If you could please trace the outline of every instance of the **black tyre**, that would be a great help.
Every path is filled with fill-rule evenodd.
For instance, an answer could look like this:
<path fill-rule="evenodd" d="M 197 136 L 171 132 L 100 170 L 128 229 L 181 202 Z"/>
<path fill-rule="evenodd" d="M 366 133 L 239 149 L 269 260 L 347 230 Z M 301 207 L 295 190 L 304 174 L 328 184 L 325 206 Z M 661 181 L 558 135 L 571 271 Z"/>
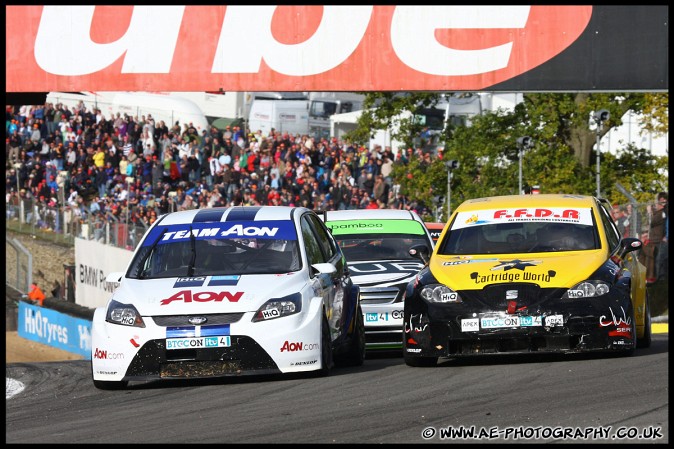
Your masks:
<path fill-rule="evenodd" d="M 340 366 L 360 366 L 364 363 L 366 347 L 365 336 L 365 330 L 362 309 L 358 306 L 354 320 L 354 327 L 351 335 L 349 339 L 348 350 L 339 356 L 336 360 Z"/>
<path fill-rule="evenodd" d="M 334 364 L 331 337 L 330 335 L 329 324 L 327 319 L 324 314 L 321 325 L 321 367 L 316 374 L 321 377 L 328 376 Z"/>
<path fill-rule="evenodd" d="M 640 338 L 637 337 L 637 348 L 641 349 L 651 347 L 652 337 L 651 325 L 652 323 L 650 309 L 650 301 L 647 290 L 646 292 L 645 305 L 644 335 Z"/>

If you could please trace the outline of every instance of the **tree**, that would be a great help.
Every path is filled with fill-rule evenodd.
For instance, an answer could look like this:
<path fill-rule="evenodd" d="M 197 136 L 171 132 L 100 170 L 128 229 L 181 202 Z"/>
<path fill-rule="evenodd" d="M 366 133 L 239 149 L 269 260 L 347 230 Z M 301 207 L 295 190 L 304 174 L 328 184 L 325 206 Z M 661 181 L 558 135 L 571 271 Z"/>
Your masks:
<path fill-rule="evenodd" d="M 444 160 L 457 159 L 461 168 L 452 174 L 452 209 L 465 199 L 518 193 L 519 150 L 516 144 L 517 137 L 531 135 L 536 145 L 524 155 L 523 177 L 527 184 L 540 184 L 543 192 L 560 192 L 593 195 L 596 187 L 594 170 L 596 135 L 591 116 L 595 110 L 606 109 L 610 112 L 610 119 L 603 128 L 601 136 L 612 127 L 622 125 L 621 119 L 627 111 L 644 114 L 643 120 L 648 120 L 657 131 L 666 133 L 668 94 L 612 94 L 568 93 L 539 94 L 525 94 L 524 100 L 510 112 L 501 110 L 474 117 L 469 126 L 446 127 L 443 134 Z M 639 199 L 648 200 L 658 191 L 667 189 L 668 157 L 656 157 L 644 149 L 625 147 L 614 154 L 602 154 L 602 195 L 612 202 L 623 203 L 628 200 L 614 187 L 618 180 Z M 396 183 L 400 184 L 402 193 L 431 205 L 433 196 L 446 193 L 447 173 L 442 161 L 436 160 L 428 167 L 422 167 L 414 157 L 408 165 L 396 164 L 393 174 Z M 363 116 L 368 131 L 361 136 L 370 136 L 380 126 L 388 126 L 403 115 L 403 107 L 415 108 L 423 101 L 434 104 L 429 95 L 435 95 L 439 101 L 439 94 L 408 94 L 399 101 L 395 95 L 376 93 L 367 95 L 373 98 L 371 106 L 380 101 L 385 107 L 364 111 Z M 402 124 L 397 139 L 410 142 L 416 134 L 402 134 L 416 132 L 414 126 Z"/>

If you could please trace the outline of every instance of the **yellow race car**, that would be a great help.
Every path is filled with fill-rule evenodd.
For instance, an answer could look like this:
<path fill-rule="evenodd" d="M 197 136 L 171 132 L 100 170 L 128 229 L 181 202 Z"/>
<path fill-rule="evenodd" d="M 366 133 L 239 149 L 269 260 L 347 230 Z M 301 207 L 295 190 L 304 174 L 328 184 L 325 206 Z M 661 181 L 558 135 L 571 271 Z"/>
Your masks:
<path fill-rule="evenodd" d="M 645 281 L 645 267 L 636 259 L 643 242 L 635 238 L 621 239 L 605 201 L 589 196 L 558 194 L 539 194 L 490 197 L 465 201 L 453 213 L 442 232 L 431 255 L 422 245 L 410 251 L 427 264 L 406 288 L 404 305 L 403 353 L 406 364 L 412 366 L 433 366 L 439 358 L 502 353 L 616 351 L 630 354 L 638 347 L 649 347 L 651 340 L 651 320 Z"/>

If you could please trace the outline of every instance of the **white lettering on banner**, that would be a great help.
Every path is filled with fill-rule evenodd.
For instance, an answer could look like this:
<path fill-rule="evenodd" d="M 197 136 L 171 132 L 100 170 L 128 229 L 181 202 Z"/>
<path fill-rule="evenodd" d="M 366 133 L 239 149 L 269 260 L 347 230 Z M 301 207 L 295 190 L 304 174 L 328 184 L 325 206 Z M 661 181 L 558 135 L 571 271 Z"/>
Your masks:
<path fill-rule="evenodd" d="M 116 41 L 102 44 L 94 42 L 91 37 L 90 32 L 96 6 L 63 6 L 53 5 L 44 7 L 35 42 L 34 53 L 38 65 L 47 72 L 59 75 L 70 76 L 84 75 L 103 70 L 121 58 L 123 59 L 122 73 L 169 73 L 179 35 L 185 6 L 135 6 L 127 32 Z M 139 45 L 140 42 L 153 42 L 153 45 Z"/>
<path fill-rule="evenodd" d="M 391 25 L 391 41 L 398 57 L 409 66 L 419 71 L 440 76 L 457 76 L 484 73 L 507 67 L 512 48 L 512 42 L 485 49 L 471 50 L 459 50 L 446 47 L 438 42 L 435 36 L 436 29 L 473 29 L 524 28 L 529 15 L 530 6 L 444 6 L 421 8 L 414 6 L 396 6 Z M 415 30 L 414 34 L 400 31 Z"/>
<path fill-rule="evenodd" d="M 101 44 L 93 41 L 90 32 L 96 6 L 70 6 L 51 5 L 44 6 L 36 38 L 34 52 L 37 63 L 46 72 L 57 75 L 70 76 L 87 75 L 104 69 L 122 58 L 122 73 L 170 73 L 186 6 L 134 6 L 129 25 L 125 33 L 115 41 Z M 271 24 L 277 5 L 258 6 L 227 6 L 210 73 L 239 74 L 258 73 L 263 60 L 273 71 L 290 76 L 309 76 L 326 72 L 342 64 L 360 46 L 372 17 L 373 6 L 351 5 L 347 7 L 324 5 L 320 24 L 312 36 L 299 44 L 282 44 L 273 37 Z M 413 69 L 424 73 L 442 76 L 459 76 L 486 73 L 506 67 L 511 57 L 512 41 L 488 48 L 469 50 L 449 48 L 438 42 L 434 32 L 443 29 L 520 29 L 525 27 L 531 6 L 491 6 L 397 6 L 391 19 L 390 34 L 392 46 L 400 60 Z M 230 58 L 226 50 L 231 42 L 237 42 L 237 58 Z M 163 37 L 152 46 L 142 45 L 159 35 Z M 248 35 L 250 23 L 256 23 L 256 33 Z"/>
<path fill-rule="evenodd" d="M 91 337 L 90 330 L 87 326 L 79 325 L 78 324 L 79 344 L 79 349 L 90 350 L 91 348 Z"/>
<path fill-rule="evenodd" d="M 29 334 L 36 335 L 41 338 L 46 338 L 48 343 L 57 342 L 66 345 L 68 344 L 68 329 L 55 323 L 50 323 L 48 317 L 43 317 L 41 311 L 35 311 L 26 307 L 25 312 L 24 331 Z"/>
<path fill-rule="evenodd" d="M 229 6 L 225 16 L 212 69 L 212 73 L 258 73 L 263 60 L 272 69 L 283 74 L 293 76 L 302 76 L 313 75 L 328 71 L 343 63 L 358 47 L 367 29 L 372 13 L 372 6 L 353 6 L 345 7 L 325 5 L 320 25 L 313 36 L 300 44 L 286 45 L 280 43 L 272 36 L 271 23 L 276 6 Z M 237 42 L 237 57 L 231 59 L 229 49 L 232 42 Z M 249 29 L 251 23 L 257 23 L 256 32 L 250 37 Z M 343 33 L 346 28 L 349 32 Z M 246 39 L 240 38 L 247 35 Z"/>

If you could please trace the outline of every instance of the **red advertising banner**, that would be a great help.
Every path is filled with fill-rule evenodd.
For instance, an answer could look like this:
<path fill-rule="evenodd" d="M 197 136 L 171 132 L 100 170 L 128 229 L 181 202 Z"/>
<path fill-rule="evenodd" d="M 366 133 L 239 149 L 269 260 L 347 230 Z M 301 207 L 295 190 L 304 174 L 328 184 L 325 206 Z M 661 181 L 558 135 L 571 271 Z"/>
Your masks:
<path fill-rule="evenodd" d="M 357 5 L 345 6 L 240 6 L 61 6 L 6 6 L 6 92 L 70 91 L 269 91 L 454 91 L 486 90 L 542 65 L 572 46 L 587 29 L 593 14 L 593 6 L 378 6 Z"/>

